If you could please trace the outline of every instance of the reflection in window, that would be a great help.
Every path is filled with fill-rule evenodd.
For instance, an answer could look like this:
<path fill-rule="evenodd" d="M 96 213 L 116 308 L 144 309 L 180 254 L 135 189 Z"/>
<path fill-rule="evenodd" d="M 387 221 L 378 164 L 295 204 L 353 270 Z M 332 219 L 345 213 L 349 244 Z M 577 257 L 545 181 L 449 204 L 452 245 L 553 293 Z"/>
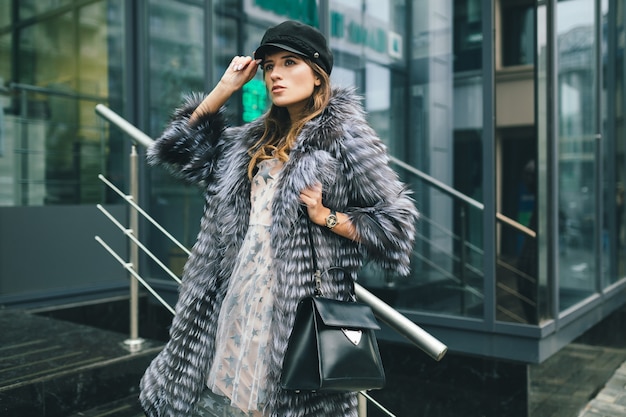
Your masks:
<path fill-rule="evenodd" d="M 182 96 L 191 92 L 203 92 L 206 64 L 204 58 L 205 40 L 210 38 L 204 23 L 204 11 L 202 5 L 192 5 L 187 1 L 149 0 L 149 40 L 150 60 L 149 77 L 150 131 L 152 135 L 159 135 L 174 109 L 181 105 Z M 163 169 L 150 169 L 151 193 L 151 215 L 186 246 L 190 247 L 196 234 L 202 206 L 201 195 L 196 187 L 191 187 L 172 176 Z M 149 230 L 150 235 L 151 249 L 159 258 L 164 260 L 173 271 L 180 274 L 186 258 L 185 253 L 161 234 L 154 230 Z M 153 276 L 167 276 L 154 264 L 150 264 Z M 223 24 L 233 23 L 216 20 Z"/>
<path fill-rule="evenodd" d="M 482 64 L 482 24 L 481 17 L 482 9 L 480 0 L 454 0 L 454 72 L 480 69 Z"/>
<path fill-rule="evenodd" d="M 452 4 L 435 0 L 430 0 L 412 8 L 411 32 L 414 37 L 405 41 L 411 46 L 407 60 L 414 70 L 409 75 L 407 92 L 409 96 L 406 141 L 396 155 L 445 184 L 480 201 L 482 192 L 481 149 L 482 114 L 480 107 L 474 104 L 482 102 L 482 78 L 480 72 L 455 75 L 454 71 L 481 69 L 481 1 L 456 1 Z M 410 171 L 396 167 L 401 175 L 413 188 L 421 212 L 412 264 L 412 279 L 399 279 L 366 270 L 363 277 L 371 290 L 395 307 L 465 317 L 482 317 L 484 310 L 484 278 L 483 271 L 482 215 L 477 208 L 462 203 L 455 197 L 422 180 Z M 391 90 L 399 93 L 391 95 L 391 118 L 396 114 L 404 82 L 391 70 Z M 391 120 L 390 127 L 400 126 L 402 121 Z"/>
<path fill-rule="evenodd" d="M 151 0 L 149 9 L 150 87 L 151 122 L 150 131 L 156 134 L 161 130 L 163 121 L 168 119 L 171 109 L 179 106 L 182 93 L 192 91 L 201 91 L 203 86 L 204 66 L 203 58 L 204 38 L 205 32 L 202 8 L 190 6 L 184 2 L 165 0 Z"/>
<path fill-rule="evenodd" d="M 535 29 L 534 14 L 534 2 L 524 2 L 528 4 L 521 4 L 517 1 L 508 1 L 502 3 L 502 18 L 501 22 L 502 34 L 502 66 L 529 65 L 534 64 L 534 33 Z"/>
<path fill-rule="evenodd" d="M 390 73 L 388 69 L 379 65 L 369 62 L 366 66 L 366 74 L 365 81 L 366 85 L 365 92 L 365 107 L 369 123 L 374 127 L 377 133 L 383 140 L 388 142 L 390 135 Z"/>
<path fill-rule="evenodd" d="M 406 42 L 405 35 L 406 31 L 404 22 L 405 2 L 400 0 L 386 0 L 382 1 L 366 0 L 343 0 L 330 3 L 330 20 L 331 31 L 330 42 L 335 58 L 335 66 L 331 75 L 333 85 L 348 86 L 357 86 L 359 94 L 364 95 L 368 121 L 377 133 L 388 145 L 392 154 L 396 154 L 404 140 L 403 121 L 405 114 L 403 110 L 404 87 L 394 88 L 395 83 L 400 86 L 405 78 L 401 75 L 406 58 L 402 46 Z"/>
<path fill-rule="evenodd" d="M 570 0 L 557 2 L 556 21 L 558 78 L 559 174 L 559 298 L 561 311 L 572 306 L 594 292 L 596 287 L 596 240 L 598 223 L 595 218 L 596 208 L 597 179 L 595 174 L 597 162 L 594 149 L 595 115 L 595 80 L 598 75 L 595 70 L 595 22 L 594 3 L 586 0 Z"/>
<path fill-rule="evenodd" d="M 19 0 L 18 14 L 20 20 L 28 19 L 63 7 L 73 3 L 73 0 Z M 7 0 L 5 3 L 9 3 Z M 16 0 L 15 4 L 18 4 Z"/>
<path fill-rule="evenodd" d="M 602 103 L 608 109 L 603 114 L 603 123 L 607 128 L 608 133 L 613 133 L 605 143 L 603 147 L 603 162 L 606 167 L 603 188 L 604 211 L 603 216 L 602 243 L 603 258 L 606 266 L 603 270 L 604 274 L 602 282 L 603 286 L 611 285 L 626 276 L 626 238 L 624 226 L 626 192 L 625 188 L 626 180 L 626 156 L 624 136 L 624 69 L 623 46 L 619 46 L 612 51 L 607 48 L 609 42 L 608 38 L 609 32 L 608 27 L 615 25 L 617 29 L 617 37 L 624 37 L 624 2 L 616 2 L 609 14 L 609 6 L 606 1 L 601 1 L 603 26 L 602 37 L 602 55 L 603 70 L 606 75 L 603 79 L 603 95 L 606 99 L 606 103 Z M 613 54 L 617 55 L 617 59 L 610 58 Z"/>
<path fill-rule="evenodd" d="M 106 103 L 109 89 L 109 70 L 114 67 L 121 73 L 121 55 L 111 56 L 109 46 L 114 45 L 113 34 L 119 37 L 120 31 L 111 29 L 122 24 L 122 20 L 110 21 L 115 14 L 108 13 L 109 8 L 119 9 L 119 2 L 92 2 L 83 6 L 59 8 L 74 2 L 50 1 L 34 2 L 19 2 L 20 16 L 33 15 L 39 17 L 16 29 L 12 35 L 19 39 L 18 50 L 11 55 L 18 58 L 2 60 L 16 66 L 12 70 L 17 94 L 13 100 L 3 103 L 3 122 L 6 134 L 3 140 L 8 157 L 0 161 L 0 180 L 8 185 L 0 197 L 1 205 L 46 205 L 91 204 L 102 201 L 102 185 L 96 175 L 100 173 L 117 175 L 114 171 L 118 166 L 108 162 L 120 157 L 103 131 L 102 125 L 97 125 L 93 107 L 97 102 Z M 2 53 L 8 53 L 3 46 Z"/>
<path fill-rule="evenodd" d="M 4 2 L 0 2 L 0 27 L 7 26 L 11 23 L 10 22 L 12 14 L 12 8 L 14 4 L 13 2 L 7 1 L 2 1 Z"/>

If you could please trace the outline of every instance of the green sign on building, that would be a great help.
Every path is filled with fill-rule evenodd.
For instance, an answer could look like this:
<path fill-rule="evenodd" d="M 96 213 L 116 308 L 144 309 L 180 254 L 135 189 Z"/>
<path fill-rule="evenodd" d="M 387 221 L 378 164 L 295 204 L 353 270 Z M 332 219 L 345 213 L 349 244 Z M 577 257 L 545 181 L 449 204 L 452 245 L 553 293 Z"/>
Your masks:
<path fill-rule="evenodd" d="M 267 96 L 264 82 L 257 79 L 253 79 L 245 84 L 242 89 L 243 111 L 243 121 L 247 123 L 256 119 L 262 115 L 265 112 L 267 104 Z"/>
<path fill-rule="evenodd" d="M 312 26 L 318 27 L 318 17 L 317 4 L 316 0 L 255 0 L 255 5 L 262 9 L 272 12 L 280 16 L 284 16 L 294 20 L 298 20 Z"/>

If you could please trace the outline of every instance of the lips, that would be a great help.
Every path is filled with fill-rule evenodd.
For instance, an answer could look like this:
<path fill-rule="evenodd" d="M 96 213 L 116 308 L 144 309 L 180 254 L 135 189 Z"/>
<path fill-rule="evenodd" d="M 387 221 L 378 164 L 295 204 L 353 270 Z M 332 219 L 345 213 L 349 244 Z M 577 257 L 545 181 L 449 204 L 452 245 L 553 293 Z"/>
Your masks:
<path fill-rule="evenodd" d="M 272 87 L 272 92 L 274 93 L 284 91 L 286 88 L 284 86 L 278 85 L 276 85 Z"/>

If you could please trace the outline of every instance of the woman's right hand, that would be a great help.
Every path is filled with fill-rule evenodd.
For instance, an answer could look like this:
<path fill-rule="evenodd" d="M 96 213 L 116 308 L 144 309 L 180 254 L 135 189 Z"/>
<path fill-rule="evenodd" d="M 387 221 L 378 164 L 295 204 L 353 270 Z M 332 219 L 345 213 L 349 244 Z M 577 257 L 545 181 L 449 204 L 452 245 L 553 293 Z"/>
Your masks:
<path fill-rule="evenodd" d="M 258 66 L 261 60 L 254 60 L 249 56 L 235 56 L 223 75 L 220 81 L 193 112 L 189 119 L 189 125 L 195 126 L 202 116 L 208 114 L 212 114 L 218 111 L 234 93 L 240 89 L 249 81 L 254 77 L 258 69 Z"/>
<path fill-rule="evenodd" d="M 254 77 L 258 69 L 258 66 L 261 60 L 255 60 L 250 56 L 235 56 L 226 70 L 221 79 L 220 82 L 223 86 L 227 88 L 233 93 L 241 88 Z"/>

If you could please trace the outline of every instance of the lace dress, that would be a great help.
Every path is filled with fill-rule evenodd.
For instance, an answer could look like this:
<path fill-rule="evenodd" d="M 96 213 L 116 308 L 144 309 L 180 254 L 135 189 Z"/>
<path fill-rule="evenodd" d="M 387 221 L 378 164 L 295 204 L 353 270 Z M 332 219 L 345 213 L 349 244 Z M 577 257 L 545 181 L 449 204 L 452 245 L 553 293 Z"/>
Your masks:
<path fill-rule="evenodd" d="M 271 207 L 277 179 L 283 164 L 276 159 L 262 160 L 258 165 L 258 171 L 251 184 L 251 211 L 249 227 L 243 243 L 219 314 L 214 361 L 208 375 L 207 386 L 214 393 L 229 398 L 231 404 L 246 413 L 261 409 L 266 399 L 267 347 L 273 307 L 271 288 L 274 273 L 271 261 L 269 227 L 271 223 Z"/>

